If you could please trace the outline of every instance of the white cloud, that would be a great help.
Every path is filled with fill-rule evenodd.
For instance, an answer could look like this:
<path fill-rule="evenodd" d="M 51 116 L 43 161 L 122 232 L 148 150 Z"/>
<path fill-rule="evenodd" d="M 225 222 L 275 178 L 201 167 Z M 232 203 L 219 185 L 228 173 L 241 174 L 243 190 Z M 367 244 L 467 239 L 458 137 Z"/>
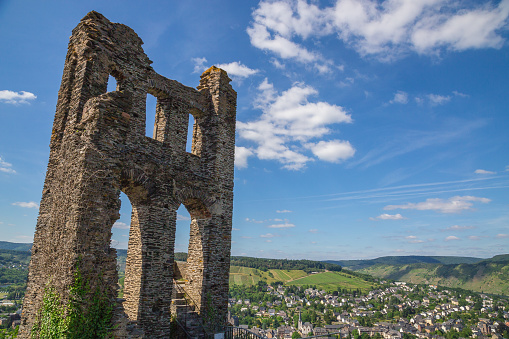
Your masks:
<path fill-rule="evenodd" d="M 16 202 L 12 203 L 12 205 L 21 207 L 26 208 L 34 208 L 38 209 L 40 205 L 35 202 L 31 201 L 32 202 Z"/>
<path fill-rule="evenodd" d="M 480 240 L 480 237 L 478 236 L 469 236 L 468 238 L 471 240 L 476 240 L 474 241 L 479 240 Z"/>
<path fill-rule="evenodd" d="M 0 172 L 6 173 L 10 173 L 14 174 L 17 172 L 12 168 L 12 164 L 5 161 L 0 157 Z"/>
<path fill-rule="evenodd" d="M 509 238 L 509 234 L 498 234 L 497 233 L 496 238 Z"/>
<path fill-rule="evenodd" d="M 418 237 L 413 235 L 408 236 L 404 237 L 404 239 L 408 240 L 408 243 L 415 244 L 422 243 L 425 241 L 423 240 L 418 239 Z"/>
<path fill-rule="evenodd" d="M 117 221 L 113 224 L 113 228 L 119 229 L 128 230 L 130 229 L 130 225 L 127 224 L 123 222 Z"/>
<path fill-rule="evenodd" d="M 355 150 L 352 146 L 348 141 L 337 140 L 325 141 L 322 140 L 315 144 L 310 143 L 305 145 L 305 147 L 311 149 L 312 153 L 316 156 L 321 160 L 334 163 L 338 163 L 342 161 L 350 158 L 354 156 Z"/>
<path fill-rule="evenodd" d="M 248 164 L 248 157 L 252 156 L 254 154 L 253 151 L 245 147 L 243 147 L 235 146 L 235 167 L 242 169 L 247 168 Z"/>
<path fill-rule="evenodd" d="M 238 231 L 241 229 L 236 228 L 232 228 L 232 231 Z"/>
<path fill-rule="evenodd" d="M 427 96 L 430 101 L 432 105 L 439 105 L 444 104 L 449 101 L 450 101 L 451 97 L 449 96 L 444 96 L 436 94 L 428 94 Z"/>
<path fill-rule="evenodd" d="M 298 43 L 291 40 L 296 35 L 305 39 L 309 36 L 323 35 L 330 33 L 331 24 L 329 19 L 325 18 L 328 14 L 319 9 L 316 5 L 307 3 L 304 1 L 261 1 L 257 9 L 252 13 L 254 20 L 252 24 L 247 30 L 252 45 L 260 49 L 272 52 L 282 59 L 292 59 L 305 64 L 312 64 L 319 73 L 329 73 L 335 68 L 332 61 L 325 59 L 320 53 L 310 51 Z"/>
<path fill-rule="evenodd" d="M 290 210 L 286 210 L 286 209 L 284 210 L 276 210 L 276 213 L 292 213 L 292 211 Z M 281 221 L 283 220 L 273 219 L 277 221 Z"/>
<path fill-rule="evenodd" d="M 389 205 L 384 208 L 386 210 L 403 209 L 426 210 L 434 210 L 438 212 L 445 213 L 458 213 L 464 210 L 468 210 L 472 209 L 473 203 L 471 202 L 476 202 L 487 203 L 491 201 L 490 199 L 478 197 L 470 196 L 456 196 L 445 200 L 437 198 L 427 199 L 426 201 L 418 203 L 410 203 L 403 205 Z"/>
<path fill-rule="evenodd" d="M 469 95 L 456 91 L 451 92 L 456 96 L 463 97 L 469 97 Z"/>
<path fill-rule="evenodd" d="M 459 240 L 461 239 L 455 236 L 449 236 L 445 238 L 445 241 L 450 241 Z"/>
<path fill-rule="evenodd" d="M 285 64 L 282 63 L 278 60 L 274 58 L 275 59 L 271 59 L 270 63 L 271 62 L 274 66 L 275 67 L 278 69 L 284 69 L 286 68 Z"/>
<path fill-rule="evenodd" d="M 264 234 L 260 235 L 260 237 L 265 238 L 269 238 L 278 237 L 278 235 L 270 233 L 266 233 L 268 234 Z"/>
<path fill-rule="evenodd" d="M 276 160 L 282 164 L 284 169 L 299 170 L 304 168 L 307 162 L 316 160 L 305 154 L 306 145 L 311 149 L 310 142 L 314 139 L 320 139 L 331 132 L 330 126 L 335 124 L 352 122 L 351 116 L 341 107 L 324 102 L 309 102 L 308 97 L 318 94 L 315 89 L 300 83 L 296 83 L 288 90 L 278 94 L 271 83 L 266 79 L 259 85 L 260 95 L 256 98 L 255 107 L 261 109 L 263 113 L 258 119 L 250 122 L 237 122 L 237 128 L 240 138 L 256 144 L 256 147 L 251 149 L 258 158 L 264 160 Z M 337 155 L 338 149 L 337 141 L 333 141 L 332 147 L 335 152 L 333 157 L 329 154 L 319 153 L 323 157 L 338 161 L 344 154 Z M 342 144 L 344 150 L 347 144 Z"/>
<path fill-rule="evenodd" d="M 239 62 L 230 62 L 232 63 L 224 64 L 218 64 L 215 66 L 224 70 L 228 73 L 229 76 L 235 77 L 246 78 L 259 72 L 259 70 L 255 69 L 251 69 L 248 67 Z"/>
<path fill-rule="evenodd" d="M 397 103 L 404 104 L 408 103 L 408 95 L 406 92 L 402 91 L 397 91 L 394 96 L 394 98 L 389 102 L 392 103 Z"/>
<path fill-rule="evenodd" d="M 29 104 L 29 101 L 34 100 L 38 97 L 32 93 L 24 91 L 18 92 L 16 92 L 8 90 L 1 90 L 0 93 L 0 102 L 4 102 L 10 104 Z"/>
<path fill-rule="evenodd" d="M 188 216 L 182 216 L 184 215 L 177 214 L 177 220 L 180 221 L 188 221 L 192 219 Z"/>
<path fill-rule="evenodd" d="M 207 67 L 205 64 L 207 61 L 208 60 L 204 57 L 200 58 L 192 58 L 193 63 L 195 64 L 194 68 L 193 73 L 201 73 L 207 69 Z"/>
<path fill-rule="evenodd" d="M 454 225 L 445 229 L 445 230 L 450 231 L 460 231 L 474 229 L 476 228 L 473 226 L 464 226 Z"/>
<path fill-rule="evenodd" d="M 509 14 L 509 0 L 503 0 L 496 5 L 474 2 L 462 2 L 458 0 L 387 0 L 382 2 L 375 0 L 336 0 L 332 6 L 321 8 L 314 4 L 303 0 L 282 0 L 278 1 L 261 1 L 252 14 L 254 21 L 247 31 L 250 37 L 252 46 L 270 51 L 282 58 L 293 59 L 303 62 L 315 62 L 324 57 L 294 41 L 304 42 L 309 39 L 330 35 L 334 35 L 362 55 L 373 55 L 383 60 L 391 60 L 412 51 L 421 54 L 438 54 L 442 49 L 459 51 L 483 48 L 500 48 L 503 44 L 504 40 L 499 31 L 505 28 Z"/>
<path fill-rule="evenodd" d="M 373 219 L 371 216 L 370 220 L 378 220 L 376 219 L 383 220 L 400 220 L 407 219 L 400 214 L 390 215 L 392 214 L 382 214 Z"/>
<path fill-rule="evenodd" d="M 258 223 L 262 223 L 265 221 L 262 221 L 254 219 L 247 218 L 245 219 L 247 222 Z"/>
<path fill-rule="evenodd" d="M 312 233 L 317 233 L 318 231 L 318 229 L 310 229 L 309 232 Z"/>
<path fill-rule="evenodd" d="M 270 228 L 291 228 L 295 227 L 295 225 L 291 223 L 287 222 L 286 222 L 282 224 L 275 224 L 267 226 Z"/>
<path fill-rule="evenodd" d="M 496 172 L 486 170 L 482 169 L 478 169 L 473 172 L 476 174 L 496 174 Z"/>

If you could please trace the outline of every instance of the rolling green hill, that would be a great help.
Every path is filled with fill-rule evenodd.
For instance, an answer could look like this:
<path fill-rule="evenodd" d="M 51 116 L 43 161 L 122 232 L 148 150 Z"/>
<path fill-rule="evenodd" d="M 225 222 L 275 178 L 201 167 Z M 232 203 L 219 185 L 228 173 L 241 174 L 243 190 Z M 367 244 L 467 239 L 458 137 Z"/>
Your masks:
<path fill-rule="evenodd" d="M 25 251 L 30 251 L 32 247 L 32 243 L 15 243 L 3 241 L 0 241 L 0 250 L 6 250 Z"/>
<path fill-rule="evenodd" d="M 283 270 L 273 269 L 264 271 L 253 268 L 237 266 L 230 266 L 230 286 L 237 285 L 256 285 L 261 280 L 265 281 L 269 284 L 276 281 L 280 281 L 288 285 L 294 285 L 298 286 L 309 285 L 313 285 L 320 289 L 331 291 L 337 290 L 338 288 L 347 289 L 359 289 L 366 292 L 370 290 L 376 284 L 372 282 L 364 280 L 363 278 L 344 271 L 340 272 L 327 271 L 319 273 L 309 274 L 302 270 Z"/>
<path fill-rule="evenodd" d="M 466 263 L 471 264 L 479 262 L 483 260 L 482 258 L 447 256 L 386 256 L 374 259 L 362 260 L 340 260 L 342 261 L 329 260 L 323 262 L 336 264 L 355 271 L 364 269 L 376 265 L 404 265 L 420 263 L 437 264 L 461 264 Z"/>
<path fill-rule="evenodd" d="M 343 289 L 359 289 L 365 292 L 373 289 L 375 284 L 344 272 L 324 272 L 315 274 L 314 274 L 287 282 L 286 284 L 299 286 L 306 285 L 316 285 L 317 288 L 332 291 L 337 290 L 339 287 Z"/>
<path fill-rule="evenodd" d="M 421 283 L 438 285 L 461 288 L 476 291 L 497 294 L 509 295 L 509 255 L 499 255 L 489 259 L 483 260 L 476 263 L 447 264 L 431 263 L 416 263 L 401 265 L 378 264 L 359 270 L 360 272 L 381 278 L 403 281 L 414 283 Z"/>

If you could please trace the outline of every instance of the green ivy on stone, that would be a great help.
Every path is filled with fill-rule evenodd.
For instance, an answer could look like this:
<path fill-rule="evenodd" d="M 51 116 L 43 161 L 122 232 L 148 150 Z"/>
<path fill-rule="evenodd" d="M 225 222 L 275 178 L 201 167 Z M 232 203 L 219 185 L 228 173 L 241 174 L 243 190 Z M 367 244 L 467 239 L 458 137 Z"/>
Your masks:
<path fill-rule="evenodd" d="M 89 283 L 84 280 L 79 269 L 77 268 L 74 275 L 74 283 L 70 288 L 69 297 L 69 301 L 66 306 L 62 302 L 59 295 L 53 287 L 49 286 L 45 289 L 42 306 L 39 312 L 38 317 L 32 329 L 31 334 L 32 339 L 58 339 L 62 338 L 69 339 L 87 339 L 106 338 L 111 337 L 113 309 L 111 302 L 105 292 L 100 290 L 99 283 L 92 294 Z M 98 282 L 102 282 L 101 276 Z"/>

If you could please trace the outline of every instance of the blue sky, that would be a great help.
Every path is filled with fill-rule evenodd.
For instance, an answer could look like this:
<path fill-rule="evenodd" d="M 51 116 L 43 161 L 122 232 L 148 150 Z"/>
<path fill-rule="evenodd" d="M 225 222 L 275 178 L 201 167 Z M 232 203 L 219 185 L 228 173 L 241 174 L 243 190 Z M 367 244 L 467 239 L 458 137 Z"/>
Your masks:
<path fill-rule="evenodd" d="M 144 40 L 144 49 L 158 73 L 193 87 L 198 85 L 200 72 L 213 65 L 225 68 L 238 94 L 236 167 L 232 254 L 276 258 L 342 259 L 371 258 L 386 255 L 453 255 L 487 257 L 508 252 L 509 246 L 509 63 L 509 1 L 404 0 L 256 1 L 89 1 L 0 1 L 0 241 L 29 242 L 33 237 L 48 158 L 51 128 L 70 34 L 81 18 L 94 9 L 112 21 L 129 25 Z M 126 249 L 130 215 L 129 201 L 122 195 L 121 217 L 113 228 L 113 246 Z M 181 206 L 177 228 L 177 251 L 186 251 L 190 217 Z M 147 126 L 153 125 L 154 100 L 149 96 Z"/>

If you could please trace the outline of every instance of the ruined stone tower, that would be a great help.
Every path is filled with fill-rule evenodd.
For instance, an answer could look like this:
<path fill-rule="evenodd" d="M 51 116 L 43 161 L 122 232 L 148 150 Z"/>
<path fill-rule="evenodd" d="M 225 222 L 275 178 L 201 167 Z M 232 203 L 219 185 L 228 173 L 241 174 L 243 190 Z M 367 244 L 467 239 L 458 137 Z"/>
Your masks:
<path fill-rule="evenodd" d="M 212 67 L 203 73 L 197 90 L 164 77 L 155 72 L 141 46 L 143 42 L 132 29 L 122 24 L 112 23 L 98 12 L 89 12 L 73 31 L 69 44 L 51 137 L 49 161 L 34 241 L 24 304 L 20 337 L 28 338 L 40 319 L 42 302 L 49 291 L 53 291 L 63 306 L 70 301 L 72 288 L 78 278 L 87 283 L 83 306 L 86 314 L 100 296 L 104 296 L 114 312 L 112 321 L 118 323 L 115 337 L 126 337 L 125 320 L 145 338 L 167 338 L 170 330 L 170 310 L 174 271 L 174 248 L 177 210 L 182 203 L 191 215 L 190 239 L 186 272 L 186 291 L 198 304 L 197 312 L 205 314 L 217 324 L 226 322 L 232 221 L 236 94 L 225 71 Z M 110 247 L 112 225 L 119 217 L 121 191 L 127 195 L 132 205 L 132 213 L 126 267 L 124 301 L 117 301 L 116 250 Z M 147 92 L 157 97 L 156 116 L 153 137 L 145 137 Z M 194 117 L 192 153 L 185 152 L 189 115 Z M 116 91 L 106 92 L 109 75 L 117 79 Z"/>

